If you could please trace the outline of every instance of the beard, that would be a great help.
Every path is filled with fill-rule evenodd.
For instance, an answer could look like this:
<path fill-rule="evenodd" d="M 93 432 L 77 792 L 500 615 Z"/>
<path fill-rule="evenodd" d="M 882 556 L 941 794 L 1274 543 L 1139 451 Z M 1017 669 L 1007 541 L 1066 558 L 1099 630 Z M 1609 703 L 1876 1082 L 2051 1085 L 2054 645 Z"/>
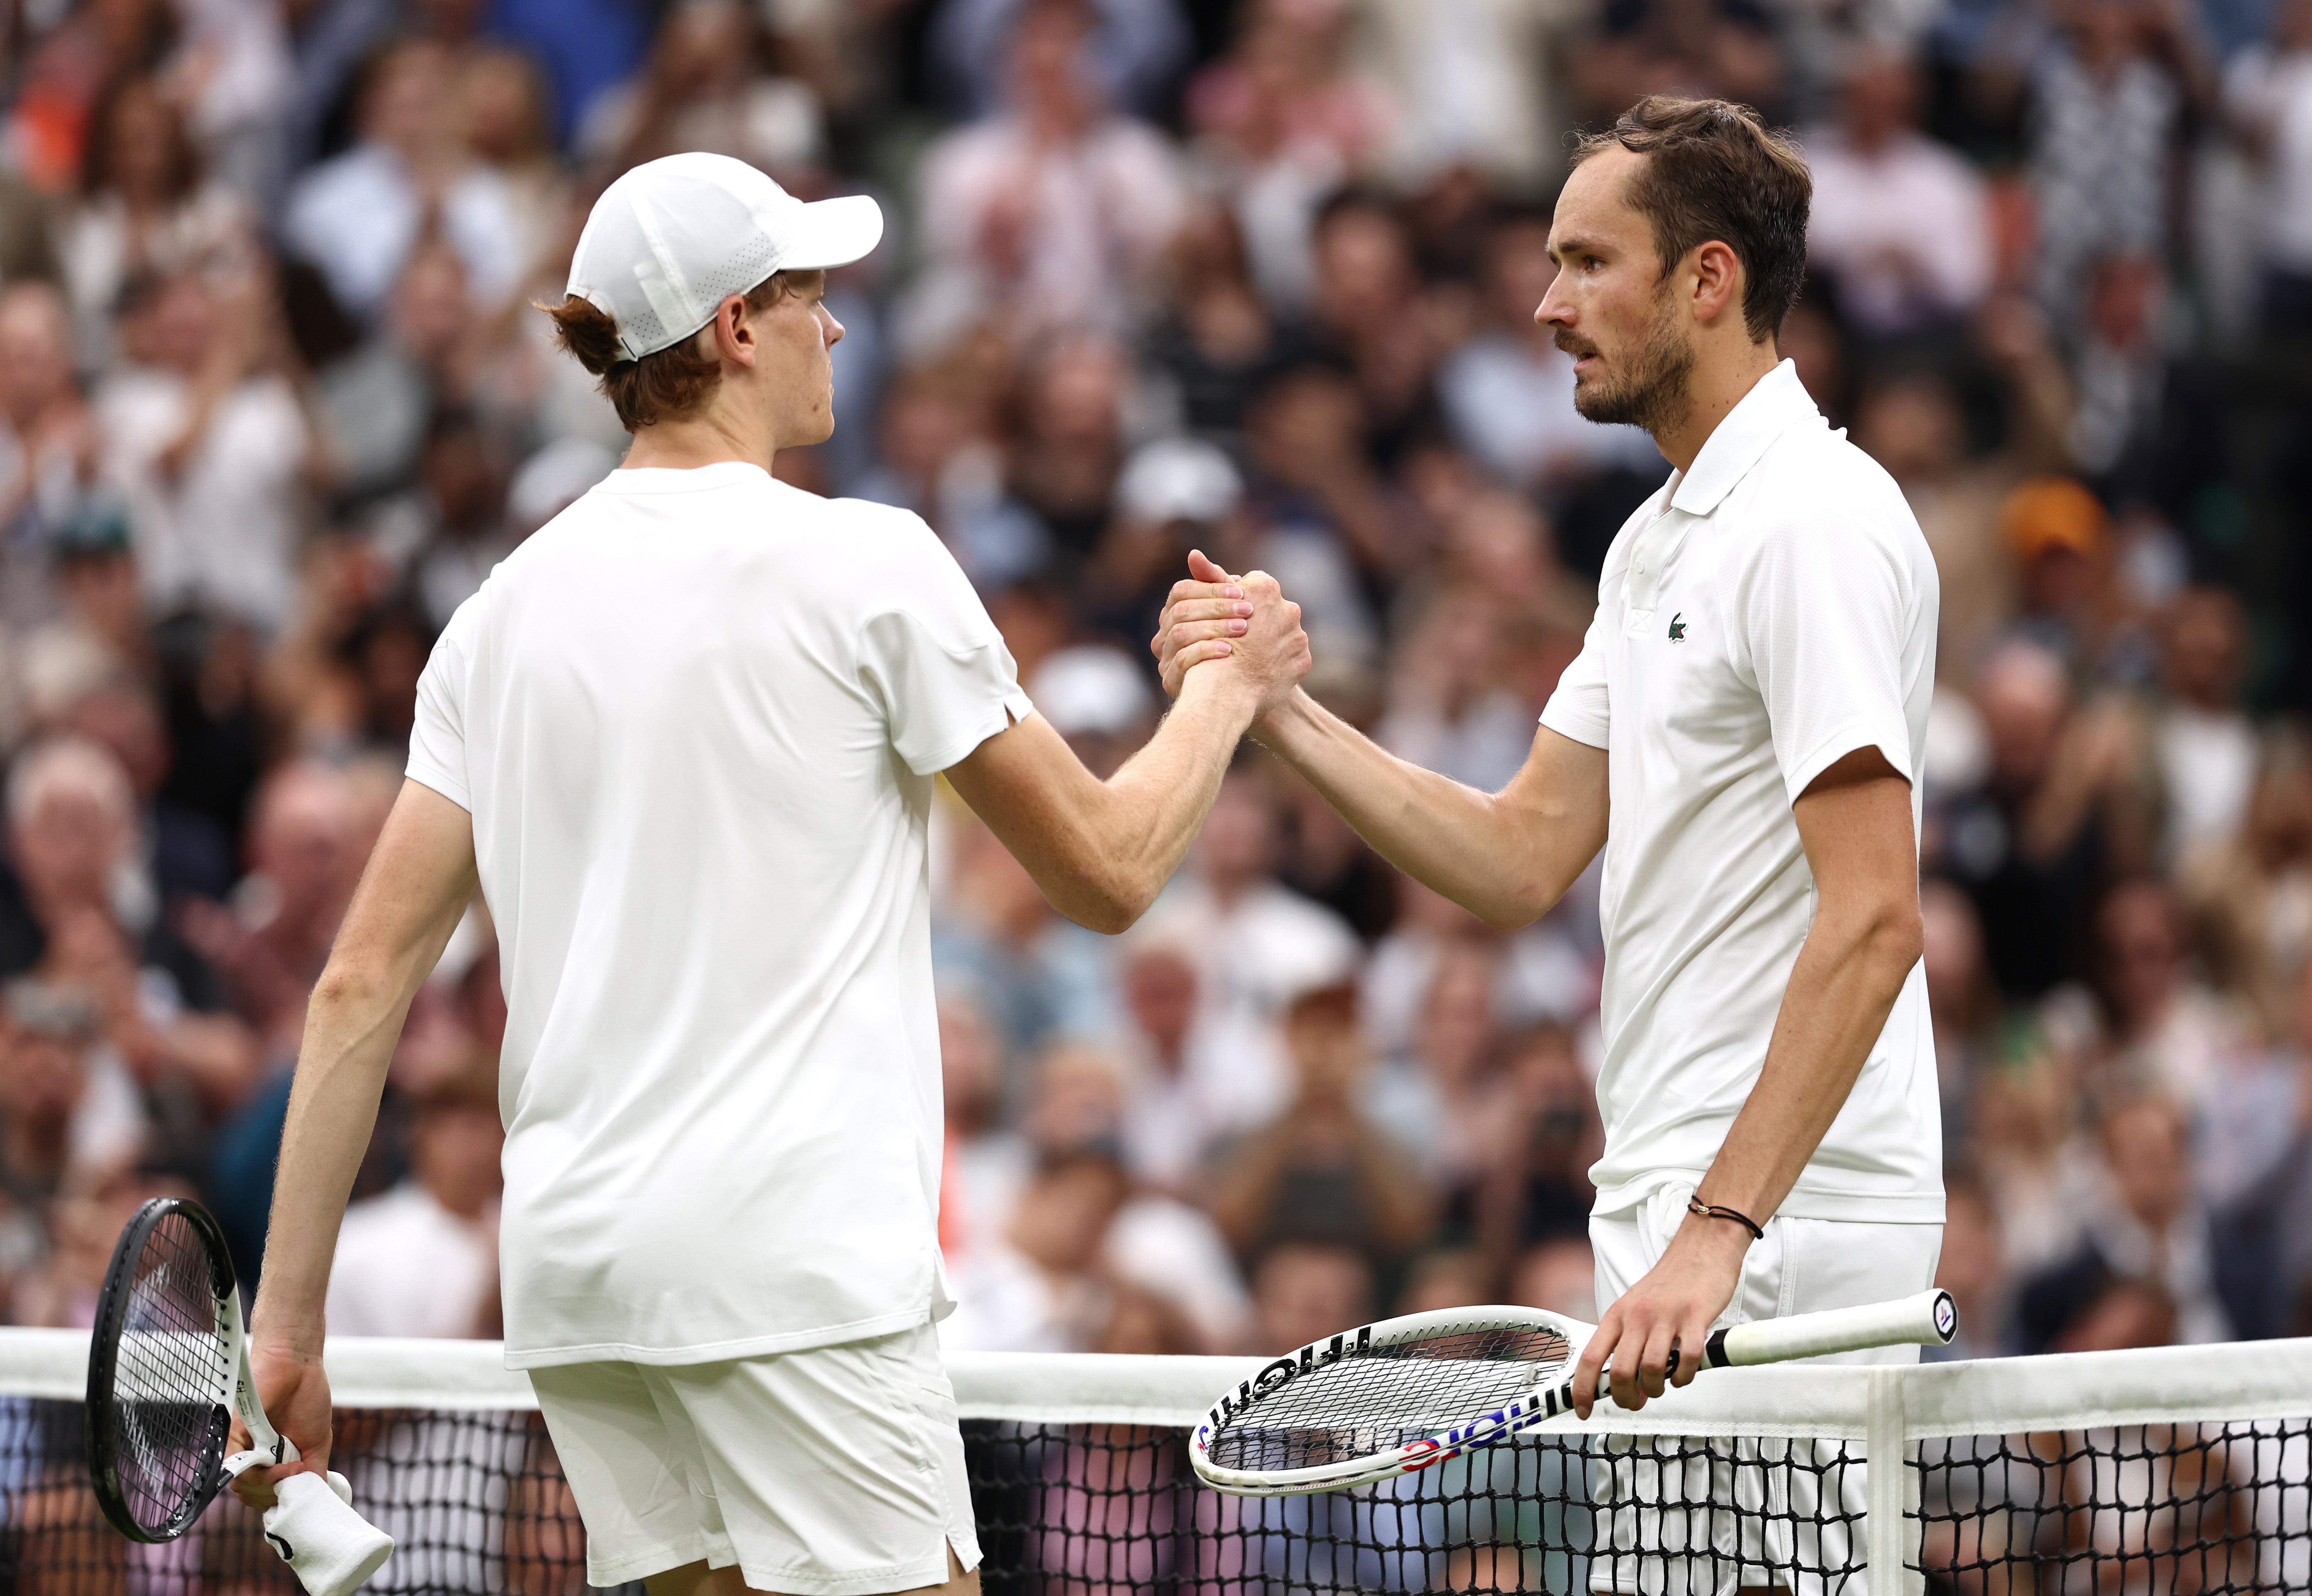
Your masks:
<path fill-rule="evenodd" d="M 1690 408 L 1689 381 L 1696 360 L 1691 343 L 1681 335 L 1671 312 L 1666 283 L 1655 296 L 1654 313 L 1642 338 L 1626 357 L 1619 380 L 1578 380 L 1573 401 L 1578 414 L 1595 424 L 1635 425 L 1656 436 L 1683 422 Z M 1558 347 L 1576 355 L 1598 353 L 1596 346 L 1577 338 L 1570 347 L 1563 331 L 1557 338 Z"/>

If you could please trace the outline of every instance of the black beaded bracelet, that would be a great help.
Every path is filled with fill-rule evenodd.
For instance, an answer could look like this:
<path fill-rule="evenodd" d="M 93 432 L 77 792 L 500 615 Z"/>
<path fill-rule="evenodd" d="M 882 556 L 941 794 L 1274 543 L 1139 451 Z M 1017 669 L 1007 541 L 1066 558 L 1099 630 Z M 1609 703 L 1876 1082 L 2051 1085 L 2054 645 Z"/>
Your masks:
<path fill-rule="evenodd" d="M 1749 1217 L 1730 1207 L 1703 1203 L 1698 1197 L 1690 1197 L 1687 1206 L 1688 1212 L 1703 1217 L 1729 1219 L 1737 1223 L 1749 1232 L 1755 1240 L 1764 1241 L 1764 1230 Z"/>

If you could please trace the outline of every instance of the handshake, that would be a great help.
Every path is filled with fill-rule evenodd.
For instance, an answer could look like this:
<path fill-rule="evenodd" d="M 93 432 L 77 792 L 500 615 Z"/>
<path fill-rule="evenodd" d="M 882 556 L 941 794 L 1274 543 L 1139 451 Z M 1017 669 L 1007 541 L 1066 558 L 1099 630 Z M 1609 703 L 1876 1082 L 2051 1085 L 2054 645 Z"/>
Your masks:
<path fill-rule="evenodd" d="M 1260 571 L 1233 577 L 1198 550 L 1188 555 L 1190 578 L 1175 583 L 1151 643 L 1167 693 L 1178 698 L 1190 672 L 1208 664 L 1216 668 L 1205 673 L 1217 688 L 1257 695 L 1255 720 L 1283 705 L 1312 666 L 1309 640 L 1300 625 L 1300 607 L 1284 599 L 1275 579 Z"/>

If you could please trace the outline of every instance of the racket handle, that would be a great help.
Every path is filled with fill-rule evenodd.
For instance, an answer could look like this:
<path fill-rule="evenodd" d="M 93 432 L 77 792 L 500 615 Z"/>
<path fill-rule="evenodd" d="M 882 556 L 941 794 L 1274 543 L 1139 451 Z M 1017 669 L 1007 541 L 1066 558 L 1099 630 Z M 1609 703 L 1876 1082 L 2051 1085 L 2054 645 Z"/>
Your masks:
<path fill-rule="evenodd" d="M 290 1476 L 276 1484 L 276 1504 L 263 1514 L 265 1539 L 291 1568 L 311 1596 L 348 1596 L 382 1566 L 394 1548 L 391 1538 L 362 1518 L 350 1505 L 350 1486 L 341 1475 L 320 1476 L 308 1472 Z"/>
<path fill-rule="evenodd" d="M 1707 1362 L 1713 1367 L 1753 1365 L 1893 1346 L 1947 1346 L 1957 1333 L 1957 1311 L 1949 1293 L 1935 1289 L 1888 1302 L 1747 1323 L 1714 1331 L 1707 1346 Z"/>

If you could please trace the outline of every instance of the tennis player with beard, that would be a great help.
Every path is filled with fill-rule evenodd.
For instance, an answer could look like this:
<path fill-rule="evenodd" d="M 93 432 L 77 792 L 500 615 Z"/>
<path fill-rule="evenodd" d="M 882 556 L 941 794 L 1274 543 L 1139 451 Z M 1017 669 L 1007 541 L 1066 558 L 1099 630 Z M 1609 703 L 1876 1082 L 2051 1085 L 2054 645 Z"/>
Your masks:
<path fill-rule="evenodd" d="M 637 166 L 604 191 L 578 243 L 557 328 L 635 434 L 624 465 L 507 557 L 445 628 L 422 680 L 407 776 L 311 1001 L 285 1130 L 251 1350 L 264 1407 L 316 1470 L 328 1460 L 323 1303 L 339 1222 L 407 1005 L 479 886 L 499 934 L 508 1014 L 499 1083 L 506 1134 L 501 1254 L 507 1363 L 528 1371 L 587 1530 L 590 1583 L 645 1581 L 655 1596 L 757 1590 L 815 1596 L 976 1587 L 977 1553 L 956 1410 L 931 1326 L 950 1304 L 935 1238 L 942 1126 L 928 929 L 927 814 L 941 772 L 1065 915 L 1105 932 L 1129 925 L 1181 861 L 1244 729 L 1308 668 L 1296 611 L 1265 577 L 1237 583 L 1230 655 L 1195 670 L 1152 742 L 1105 783 L 1089 774 L 1020 692 L 1005 645 L 955 562 L 924 522 L 898 509 L 813 496 L 772 477 L 775 452 L 829 437 L 836 322 L 823 303 L 824 271 L 866 255 L 882 229 L 871 199 L 801 203 L 741 162 L 689 153 Z"/>
<path fill-rule="evenodd" d="M 1654 97 L 1582 144 L 1554 213 L 1550 246 L 1559 272 L 1536 315 L 1575 358 L 1576 407 L 1590 420 L 1645 426 L 1675 469 L 1611 546 L 1586 645 L 1544 710 L 1528 764 L 1500 794 L 1479 793 L 1390 756 L 1298 691 L 1256 723 L 1254 735 L 1307 777 L 1388 860 L 1501 928 L 1529 924 L 1604 850 L 1601 1111 L 1607 1136 L 1590 1228 L 1603 1318 L 1576 1372 L 1576 1400 L 1586 1414 L 1607 1360 L 1616 1400 L 1633 1407 L 1693 1372 L 1711 1326 L 1896 1298 L 1931 1285 L 1940 1249 L 1942 1200 L 1935 1063 L 1921 963 L 1917 783 L 1933 673 L 1940 588 L 1929 548 L 1893 479 L 1826 424 L 1776 346 L 1776 329 L 1802 284 L 1810 181 L 1800 153 L 1745 107 Z M 1775 1579 L 1810 1590 L 1860 1556 L 1839 1525 L 1803 1530 L 1817 1476 L 1791 1469 L 1792 1517 L 1713 1514 L 1711 1571 L 1686 1570 L 1697 1591 Z M 1602 1473 L 1597 1588 L 1636 1590 L 1637 1563 L 1607 1554 L 1660 1548 L 1659 1509 L 1687 1503 L 1695 1472 L 1621 1465 Z M 1228 640 L 1225 574 L 1197 557 L 1155 639 L 1169 681 Z M 1708 1497 L 1730 1507 L 1731 1448 L 1721 1444 Z M 1911 1361 L 1909 1346 L 1845 1360 Z M 1859 1514 L 1861 1469 L 1843 1471 Z"/>

